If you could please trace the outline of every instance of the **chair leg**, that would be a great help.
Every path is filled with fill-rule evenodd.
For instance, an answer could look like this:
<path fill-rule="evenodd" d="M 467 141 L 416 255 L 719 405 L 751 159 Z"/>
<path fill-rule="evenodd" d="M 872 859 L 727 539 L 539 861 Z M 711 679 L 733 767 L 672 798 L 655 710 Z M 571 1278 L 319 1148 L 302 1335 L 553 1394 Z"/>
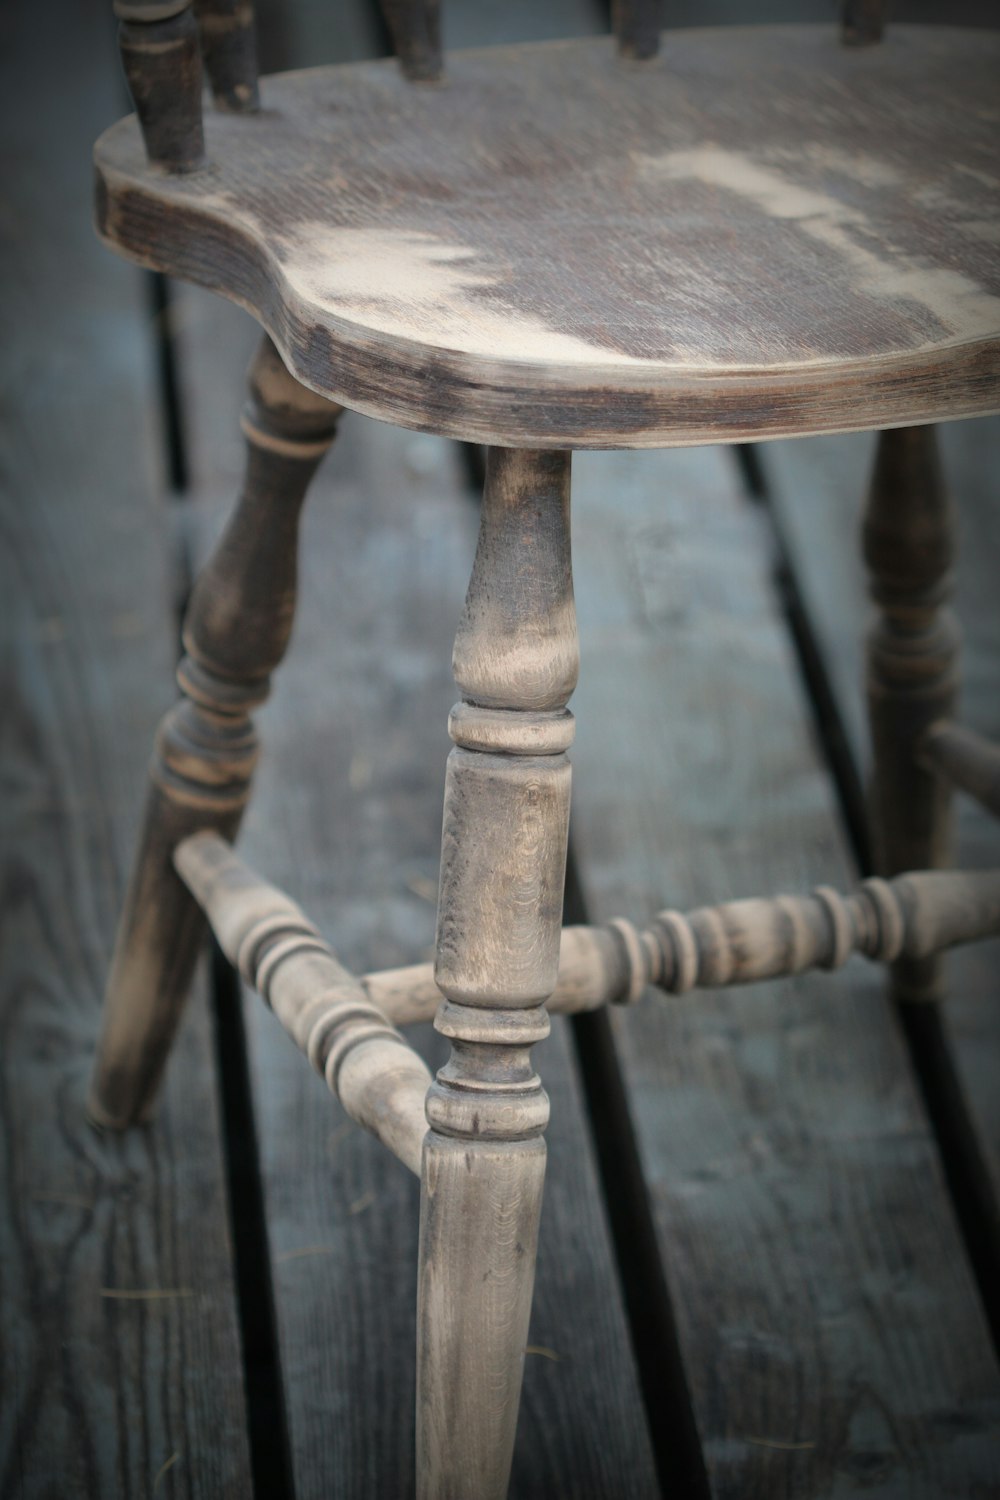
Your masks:
<path fill-rule="evenodd" d="M 248 450 L 245 483 L 234 513 L 193 590 L 182 633 L 185 653 L 177 673 L 183 696 L 162 721 L 154 750 L 145 817 L 120 923 L 108 986 L 88 1109 L 95 1125 L 119 1129 L 148 1117 L 185 999 L 205 927 L 201 912 L 173 869 L 171 853 L 181 838 L 206 827 L 233 838 L 247 800 L 258 746 L 249 711 L 268 695 L 269 676 L 284 654 L 292 626 L 296 587 L 298 521 L 309 480 L 333 438 L 340 408 L 306 390 L 289 375 L 266 336 L 251 367 L 243 424 Z"/>
<path fill-rule="evenodd" d="M 568 830 L 572 717 L 564 708 L 576 682 L 578 655 L 569 545 L 569 454 L 492 449 L 488 458 L 479 544 L 453 661 L 462 700 L 453 711 L 445 799 L 435 978 L 444 996 L 435 1025 L 453 1046 L 428 1095 L 422 1177 L 417 1356 L 417 1493 L 421 1500 L 503 1500 L 509 1478 L 529 1319 L 544 1171 L 548 1101 L 531 1063 L 530 1047 L 549 1032 L 544 1002 L 556 986 Z"/>
<path fill-rule="evenodd" d="M 922 737 L 933 722 L 951 715 L 957 692 L 960 634 L 948 602 L 951 589 L 955 526 L 953 509 L 941 474 L 934 428 L 927 426 L 881 432 L 864 521 L 864 548 L 872 594 L 878 613 L 869 637 L 867 656 L 867 696 L 874 755 L 873 824 L 878 874 L 892 876 L 906 870 L 947 866 L 951 858 L 951 814 L 948 782 L 918 758 Z M 893 989 L 900 1002 L 936 1000 L 941 996 L 941 959 L 899 960 L 893 969 Z"/>

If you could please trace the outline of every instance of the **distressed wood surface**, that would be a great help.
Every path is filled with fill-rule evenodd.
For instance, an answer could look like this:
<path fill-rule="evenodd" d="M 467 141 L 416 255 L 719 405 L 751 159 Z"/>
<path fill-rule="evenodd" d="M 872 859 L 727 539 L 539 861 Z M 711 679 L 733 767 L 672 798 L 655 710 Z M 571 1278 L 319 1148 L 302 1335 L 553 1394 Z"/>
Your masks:
<path fill-rule="evenodd" d="M 960 637 L 950 602 L 955 544 L 955 513 L 941 472 L 935 428 L 930 426 L 880 432 L 863 518 L 863 549 L 874 612 L 866 647 L 866 695 L 874 764 L 869 800 L 876 871 L 891 876 L 907 869 L 946 866 L 952 859 L 951 791 L 947 781 L 921 762 L 918 749 L 929 726 L 954 711 L 958 686 Z M 893 968 L 893 992 L 901 1003 L 940 999 L 942 962 L 903 955 Z"/>
<path fill-rule="evenodd" d="M 292 628 L 296 595 L 300 514 L 310 480 L 333 439 L 341 409 L 305 389 L 289 375 L 266 335 L 250 363 L 248 399 L 240 421 L 246 441 L 245 473 L 228 524 L 194 583 L 182 630 L 184 652 L 176 673 L 182 696 L 161 721 L 153 749 L 148 795 L 106 990 L 101 1031 L 88 1107 L 96 1124 L 119 1129 L 149 1117 L 206 929 L 200 910 L 174 869 L 172 854 L 180 839 L 209 827 L 231 838 L 240 826 L 259 749 L 251 711 L 268 696 L 271 675 L 283 657 Z"/>
<path fill-rule="evenodd" d="M 937 1155 L 877 973 L 852 964 L 833 977 L 815 976 L 614 1013 L 615 1029 L 663 1256 L 674 1292 L 683 1352 L 714 1495 L 718 1497 L 974 1493 L 1000 1485 L 1000 1376 L 942 1182 Z M 722 454 L 575 458 L 574 563 L 581 634 L 581 680 L 576 695 L 574 838 L 591 919 L 748 894 L 765 884 L 798 887 L 842 880 L 848 872 L 829 784 L 818 764 L 793 658 L 777 614 L 760 514 L 736 494 Z"/>
<path fill-rule="evenodd" d="M 932 725 L 922 740 L 919 753 L 925 763 L 936 768 L 953 786 L 972 798 L 995 817 L 1000 817 L 1000 745 L 958 724 L 942 721 Z"/>
<path fill-rule="evenodd" d="M 403 425 L 513 446 L 652 446 L 924 421 L 996 409 L 1000 313 L 995 165 L 1000 146 L 993 101 L 1000 43 L 991 33 L 896 27 L 879 47 L 844 48 L 834 27 L 678 31 L 654 64 L 619 59 L 609 39 L 451 54 L 442 87 L 413 88 L 391 62 L 268 78 L 261 114 L 209 116 L 206 169 L 176 177 L 146 168 L 136 123 L 121 121 L 98 144 L 98 224 L 108 243 L 141 261 L 226 293 L 258 315 L 304 382 L 356 409 Z"/>
<path fill-rule="evenodd" d="M 820 438 L 811 442 L 769 445 L 762 457 L 776 516 L 830 675 L 832 689 L 862 781 L 869 776 L 870 754 L 863 698 L 862 628 L 869 607 L 859 547 L 861 512 L 874 458 L 874 439 L 860 436 Z M 1000 546 L 1000 495 L 995 481 L 1000 457 L 1000 421 L 990 420 L 939 428 L 942 469 L 957 511 L 954 606 L 963 632 L 958 720 L 994 741 L 1000 740 L 1000 613 L 996 606 L 996 560 Z M 967 1098 L 992 1175 L 995 1193 L 1000 1197 L 1000 1096 L 995 1085 L 1000 1069 L 1000 943 L 949 954 L 945 964 L 946 997 L 941 1011 Z M 991 864 L 1000 859 L 1000 838 L 995 821 L 961 795 L 955 801 L 955 857 L 960 864 Z"/>
<path fill-rule="evenodd" d="M 99 1136 L 85 1121 L 86 1085 L 126 867 L 155 720 L 170 701 L 173 633 L 165 514 L 153 495 L 160 483 L 147 306 L 135 274 L 113 262 L 92 235 L 88 140 L 121 101 L 121 78 L 107 6 L 89 2 L 52 12 L 26 2 L 7 6 L 0 26 L 4 73 L 0 126 L 5 149 L 0 445 L 5 459 L 0 487 L 4 708 L 2 846 L 3 924 L 0 994 L 0 1491 L 6 1499 L 245 1496 L 250 1493 L 242 1377 L 210 1032 L 202 988 L 179 1037 L 177 1063 L 157 1126 L 120 1139 Z"/>
<path fill-rule="evenodd" d="M 427 1098 L 428 1131 L 422 1168 L 417 1369 L 417 1493 L 421 1500 L 504 1500 L 508 1488 L 529 1324 L 546 1155 L 543 1137 L 550 1106 L 534 1065 L 532 1047 L 550 1034 L 544 1003 L 556 986 L 566 873 L 570 802 L 572 718 L 565 707 L 577 681 L 579 661 L 570 548 L 570 455 L 491 448 L 487 455 L 477 551 L 453 650 L 453 672 L 462 697 L 450 717 L 451 750 L 446 770 L 434 977 L 444 997 L 434 1027 L 452 1046 Z"/>
<path fill-rule="evenodd" d="M 262 757 L 239 849 L 306 907 L 352 972 L 432 956 L 448 714 L 456 694 L 449 661 L 475 548 L 476 516 L 450 445 L 347 417 L 305 515 L 299 622 L 272 700 L 260 711 Z M 413 1484 L 418 1201 L 411 1179 L 363 1131 L 353 1128 L 255 1000 L 249 1016 L 253 1081 L 297 1497 L 407 1494 Z M 561 1493 L 570 1474 L 580 1497 L 658 1493 L 579 1092 L 563 1023 L 535 1053 L 552 1106 L 533 1316 L 510 1494 L 521 1498 Z M 186 377 L 193 473 L 210 533 L 221 519 L 240 456 L 235 430 L 240 365 L 254 335 L 233 308 L 190 290 L 175 307 Z M 446 1050 L 430 1029 L 411 1038 L 433 1067 L 445 1062 Z"/>
<path fill-rule="evenodd" d="M 366 1127 L 419 1177 L 423 1141 L 427 1131 L 425 1102 L 432 1075 L 360 987 L 297 905 L 241 861 L 228 842 L 210 831 L 189 836 L 177 845 L 174 856 L 176 868 L 207 916 L 225 956 L 261 996 L 355 1122 Z"/>
<path fill-rule="evenodd" d="M 152 167 L 176 173 L 189 172 L 202 163 L 204 152 L 201 91 L 203 75 L 201 50 L 191 0 L 168 0 L 164 5 L 118 0 L 115 9 L 120 18 L 119 43 L 123 68 L 136 112 L 145 153 Z"/>
<path fill-rule="evenodd" d="M 825 885 L 810 894 L 747 898 L 687 912 L 663 910 L 643 930 L 619 916 L 601 928 L 573 926 L 562 929 L 557 984 L 545 1007 L 551 1012 L 567 1014 L 638 1001 L 651 985 L 676 996 L 697 988 L 727 987 L 798 974 L 814 967 L 831 971 L 843 966 L 855 952 L 883 964 L 901 957 L 923 958 L 954 946 L 1000 935 L 1000 871 L 914 871 L 889 881 L 870 879 L 845 896 Z M 401 1024 L 433 1018 L 441 1000 L 431 964 L 364 975 L 360 981 L 365 995 L 390 1019 Z"/>

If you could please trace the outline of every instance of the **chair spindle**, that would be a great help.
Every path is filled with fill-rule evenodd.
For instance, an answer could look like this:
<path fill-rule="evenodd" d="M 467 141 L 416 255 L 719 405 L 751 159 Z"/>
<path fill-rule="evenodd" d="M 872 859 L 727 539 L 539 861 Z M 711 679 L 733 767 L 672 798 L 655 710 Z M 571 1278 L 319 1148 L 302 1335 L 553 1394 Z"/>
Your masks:
<path fill-rule="evenodd" d="M 201 103 L 202 69 L 198 35 L 190 0 L 115 0 L 114 9 L 119 21 L 119 44 L 126 78 L 136 110 L 150 162 L 178 173 L 196 168 L 205 158 Z"/>
<path fill-rule="evenodd" d="M 440 0 L 381 0 L 383 14 L 391 35 L 394 52 L 406 77 L 412 81 L 433 82 L 440 79 L 442 71 L 442 54 L 440 30 Z"/>
<path fill-rule="evenodd" d="M 182 632 L 185 651 L 177 673 L 182 695 L 161 724 L 151 768 L 146 816 L 121 921 L 108 986 L 90 1101 L 91 1120 L 102 1127 L 119 1129 L 148 1116 L 188 990 L 204 928 L 201 913 L 173 869 L 172 851 L 184 837 L 207 828 L 234 838 L 249 795 L 258 742 L 250 714 L 268 696 L 270 677 L 283 657 L 291 631 L 296 594 L 298 524 L 309 481 L 332 440 L 341 408 L 305 389 L 290 376 L 266 335 L 251 367 L 243 426 L 247 444 L 247 467 L 241 495 L 225 529 L 194 585 Z"/>
<path fill-rule="evenodd" d="M 258 71 L 253 0 L 194 0 L 203 60 L 210 81 L 215 105 L 222 110 L 232 112 L 254 112 L 259 106 Z"/>
<path fill-rule="evenodd" d="M 864 521 L 864 548 L 871 594 L 878 612 L 867 646 L 867 697 L 874 756 L 873 797 L 877 872 L 887 878 L 907 870 L 948 866 L 951 847 L 950 790 L 945 780 L 920 762 L 921 741 L 931 725 L 952 715 L 957 690 L 960 632 L 949 606 L 954 546 L 954 514 L 939 465 L 934 428 L 923 426 L 881 432 Z M 900 1000 L 940 998 L 940 966 L 934 958 L 902 959 L 894 968 L 895 991 Z"/>
<path fill-rule="evenodd" d="M 564 708 L 577 680 L 578 650 L 569 543 L 569 453 L 489 449 L 478 549 L 452 660 L 462 697 L 448 724 L 453 742 L 446 779 L 435 973 L 444 998 L 434 1026 L 453 1046 L 428 1095 L 422 1183 L 418 1309 L 417 1500 L 502 1500 L 507 1491 L 530 1311 L 549 1106 L 530 1053 L 550 1030 L 544 1003 L 557 984 L 569 812 L 572 717 Z M 475 1433 L 474 1443 L 455 1443 L 457 1433 Z"/>
<path fill-rule="evenodd" d="M 620 55 L 626 58 L 637 60 L 646 60 L 655 56 L 659 49 L 659 38 L 661 18 L 661 0 L 613 0 L 613 23 Z"/>
<path fill-rule="evenodd" d="M 920 753 L 921 762 L 945 777 L 949 783 L 977 801 L 984 810 L 1000 818 L 1000 746 L 961 725 L 943 721 L 932 726 L 925 736 Z"/>
<path fill-rule="evenodd" d="M 842 7 L 842 41 L 847 46 L 865 46 L 875 44 L 882 40 L 884 34 L 887 7 L 886 0 L 844 0 Z"/>

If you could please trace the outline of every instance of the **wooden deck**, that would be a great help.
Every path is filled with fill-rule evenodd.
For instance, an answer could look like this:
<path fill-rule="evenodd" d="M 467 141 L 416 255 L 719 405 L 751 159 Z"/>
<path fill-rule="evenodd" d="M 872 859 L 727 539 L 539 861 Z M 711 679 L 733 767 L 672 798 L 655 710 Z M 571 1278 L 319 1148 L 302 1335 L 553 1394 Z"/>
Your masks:
<path fill-rule="evenodd" d="M 98 1137 L 82 1118 L 86 1078 L 151 737 L 170 698 L 179 606 L 239 482 L 241 378 L 257 335 L 246 316 L 198 291 L 163 288 L 101 250 L 90 229 L 89 141 L 126 106 L 104 0 L 46 8 L 15 0 L 0 22 L 5 156 L 0 504 L 4 680 L 0 1108 L 0 1497 L 358 1499 L 411 1493 L 417 1194 L 412 1178 L 345 1117 L 263 1008 L 220 963 L 204 965 L 154 1124 L 120 1139 Z M 553 1105 L 542 1241 L 512 1496 L 527 1497 L 987 1497 L 1000 1492 L 1000 944 L 950 960 L 951 996 L 938 1015 L 897 1017 L 872 968 L 672 1001 L 649 997 L 631 1012 L 556 1021 L 537 1059 Z M 860 680 L 863 580 L 855 540 L 872 439 L 841 437 L 737 450 L 581 455 L 574 460 L 575 565 L 582 646 L 568 916 L 645 918 L 662 906 L 849 881 L 869 861 L 862 806 L 867 757 Z M 259 720 L 266 750 L 240 847 L 320 924 L 350 967 L 385 967 L 430 954 L 452 644 L 475 542 L 474 452 L 349 416 L 309 502 L 300 609 L 291 655 Z M 966 637 L 964 719 L 1000 738 L 1000 420 L 958 423 L 941 434 L 963 528 L 956 597 Z M 261 5 L 267 68 L 372 55 L 384 42 L 368 3 Z M 449 44 L 600 30 L 605 15 L 587 0 L 449 3 Z M 960 855 L 972 864 L 1000 860 L 999 830 L 963 808 Z M 429 1027 L 418 1045 L 436 1063 L 441 1045 Z"/>

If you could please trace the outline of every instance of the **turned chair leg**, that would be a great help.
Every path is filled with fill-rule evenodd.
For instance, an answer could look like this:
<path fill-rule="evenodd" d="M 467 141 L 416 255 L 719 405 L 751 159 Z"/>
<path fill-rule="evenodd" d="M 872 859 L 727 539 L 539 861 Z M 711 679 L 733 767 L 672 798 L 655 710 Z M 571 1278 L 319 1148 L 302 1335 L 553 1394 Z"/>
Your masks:
<path fill-rule="evenodd" d="M 445 799 L 435 974 L 444 998 L 435 1025 L 452 1043 L 451 1055 L 428 1094 L 422 1176 L 417 1355 L 417 1493 L 421 1500 L 501 1500 L 507 1492 L 527 1338 L 544 1172 L 548 1101 L 531 1062 L 530 1047 L 549 1032 L 544 1002 L 556 987 L 569 813 L 571 716 L 564 707 L 576 683 L 578 654 L 569 544 L 569 454 L 490 450 L 477 555 L 454 653 L 454 673 L 463 698 L 453 711 Z"/>
<path fill-rule="evenodd" d="M 145 818 L 121 918 L 108 986 L 88 1108 L 95 1125 L 121 1129 L 149 1115 L 190 982 L 206 922 L 172 865 L 172 853 L 179 841 L 200 829 L 213 829 L 232 839 L 247 801 L 258 746 L 249 711 L 267 696 L 270 674 L 283 656 L 291 630 L 295 603 L 298 522 L 308 483 L 333 437 L 340 408 L 306 390 L 288 374 L 266 336 L 252 364 L 243 424 L 248 450 L 245 483 L 234 513 L 193 590 L 184 625 L 184 655 L 177 673 L 183 696 L 162 721 L 154 749 Z"/>
<path fill-rule="evenodd" d="M 953 509 L 941 474 L 934 428 L 927 426 L 881 432 L 864 521 L 864 548 L 871 593 L 878 611 L 867 645 L 867 697 L 874 756 L 873 827 L 877 873 L 889 877 L 906 870 L 947 866 L 951 857 L 951 813 L 949 785 L 921 756 L 922 741 L 933 722 L 951 716 L 957 693 L 960 632 L 949 606 L 955 530 Z M 900 959 L 893 967 L 893 990 L 899 1002 L 932 1001 L 941 998 L 941 959 Z"/>

